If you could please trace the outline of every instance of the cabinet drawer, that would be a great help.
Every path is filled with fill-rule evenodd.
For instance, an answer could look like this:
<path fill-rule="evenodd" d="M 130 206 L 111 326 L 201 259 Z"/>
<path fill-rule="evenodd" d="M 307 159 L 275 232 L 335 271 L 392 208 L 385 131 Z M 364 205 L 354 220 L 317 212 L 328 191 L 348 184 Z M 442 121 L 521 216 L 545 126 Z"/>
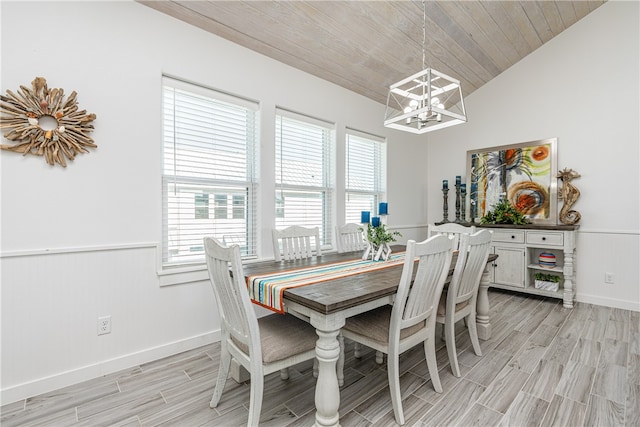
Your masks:
<path fill-rule="evenodd" d="M 493 230 L 492 241 L 493 242 L 521 243 L 524 243 L 524 231 L 514 230 L 509 231 L 505 230 Z"/>
<path fill-rule="evenodd" d="M 526 239 L 528 244 L 550 245 L 561 246 L 563 245 L 563 232 L 533 231 L 528 231 Z"/>

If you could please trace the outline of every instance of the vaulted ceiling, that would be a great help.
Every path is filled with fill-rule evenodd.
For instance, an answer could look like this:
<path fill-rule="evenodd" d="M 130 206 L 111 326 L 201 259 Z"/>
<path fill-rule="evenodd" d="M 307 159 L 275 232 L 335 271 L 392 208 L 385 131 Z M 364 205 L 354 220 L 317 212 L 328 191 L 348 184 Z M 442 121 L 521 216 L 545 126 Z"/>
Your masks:
<path fill-rule="evenodd" d="M 426 19 L 420 1 L 154 1 L 138 0 L 143 4 L 243 46 L 384 104 L 386 100 L 389 85 L 423 69 L 423 35 L 426 31 L 426 65 L 460 80 L 463 92 L 467 96 L 601 5 L 605 1 L 425 1 Z"/>

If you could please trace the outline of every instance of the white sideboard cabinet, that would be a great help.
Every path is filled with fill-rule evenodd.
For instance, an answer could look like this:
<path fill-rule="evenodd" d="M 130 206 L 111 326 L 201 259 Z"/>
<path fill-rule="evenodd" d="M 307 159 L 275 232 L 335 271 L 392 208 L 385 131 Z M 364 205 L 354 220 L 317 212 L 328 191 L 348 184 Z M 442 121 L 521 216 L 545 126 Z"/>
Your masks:
<path fill-rule="evenodd" d="M 558 298 L 562 299 L 564 307 L 572 308 L 575 299 L 576 289 L 575 273 L 576 253 L 576 232 L 579 226 L 561 225 L 543 225 L 529 224 L 525 226 L 483 224 L 476 227 L 489 228 L 492 232 L 492 253 L 499 255 L 490 268 L 490 286 L 493 287 Z M 560 276 L 557 291 L 535 288 L 535 276 L 538 272 Z M 552 267 L 540 265 L 540 253 L 551 253 L 555 256 L 556 265 Z"/>

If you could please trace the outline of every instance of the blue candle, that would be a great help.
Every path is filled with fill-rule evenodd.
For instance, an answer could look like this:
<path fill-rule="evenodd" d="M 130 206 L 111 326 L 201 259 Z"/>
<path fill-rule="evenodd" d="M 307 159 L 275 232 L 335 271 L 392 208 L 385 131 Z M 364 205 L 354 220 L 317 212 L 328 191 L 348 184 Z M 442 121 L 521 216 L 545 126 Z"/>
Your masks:
<path fill-rule="evenodd" d="M 361 211 L 361 223 L 369 223 L 370 221 L 370 212 L 368 211 Z"/>
<path fill-rule="evenodd" d="M 442 185 L 443 190 L 446 189 L 448 189 L 448 180 L 443 180 L 443 187 Z"/>
<path fill-rule="evenodd" d="M 384 202 L 380 202 L 382 203 L 379 203 L 379 215 L 387 215 L 388 213 L 388 203 Z"/>
<path fill-rule="evenodd" d="M 379 227 L 380 225 L 380 217 L 373 217 L 372 220 L 372 226 L 375 227 Z"/>
<path fill-rule="evenodd" d="M 461 181 L 461 176 L 456 176 L 456 185 L 460 185 Z"/>
<path fill-rule="evenodd" d="M 461 186 L 461 191 L 462 193 L 466 193 L 466 183 L 462 183 Z"/>

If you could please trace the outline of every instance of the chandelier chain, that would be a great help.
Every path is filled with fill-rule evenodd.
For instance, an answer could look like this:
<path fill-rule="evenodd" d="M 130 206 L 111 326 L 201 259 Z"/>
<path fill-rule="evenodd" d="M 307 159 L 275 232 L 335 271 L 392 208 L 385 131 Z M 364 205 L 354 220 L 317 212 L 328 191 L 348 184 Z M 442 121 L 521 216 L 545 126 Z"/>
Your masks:
<path fill-rule="evenodd" d="M 425 0 L 422 0 L 423 12 L 423 32 L 422 53 L 422 69 L 424 70 L 426 67 L 426 9 Z"/>

